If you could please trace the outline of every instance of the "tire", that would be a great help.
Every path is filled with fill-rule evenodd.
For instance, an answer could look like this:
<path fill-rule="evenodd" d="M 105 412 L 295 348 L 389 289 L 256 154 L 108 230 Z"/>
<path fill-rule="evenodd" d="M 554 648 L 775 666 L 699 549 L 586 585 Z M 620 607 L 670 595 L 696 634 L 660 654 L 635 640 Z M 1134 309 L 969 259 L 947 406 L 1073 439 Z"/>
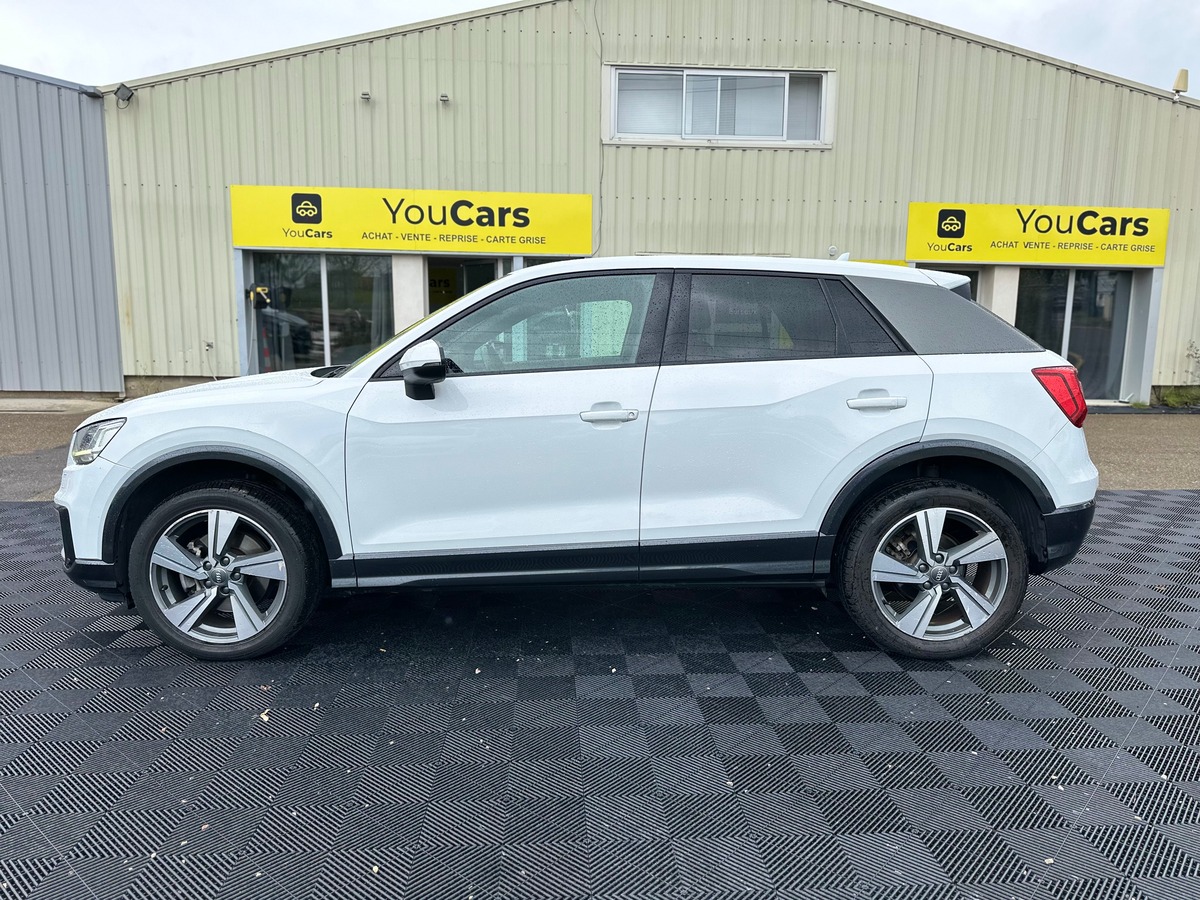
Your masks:
<path fill-rule="evenodd" d="M 261 486 L 225 480 L 195 487 L 161 501 L 138 529 L 130 546 L 128 578 L 134 604 L 148 626 L 164 641 L 197 658 L 213 660 L 243 660 L 265 655 L 286 642 L 304 625 L 316 607 L 322 584 L 318 545 L 306 515 L 291 499 Z M 220 544 L 216 556 L 208 551 L 213 544 Z"/>
<path fill-rule="evenodd" d="M 952 481 L 916 480 L 899 485 L 869 502 L 853 519 L 833 564 L 839 582 L 830 593 L 840 597 L 851 618 L 881 647 L 903 655 L 926 659 L 948 659 L 974 654 L 991 644 L 1007 630 L 1017 615 L 1028 585 L 1028 555 L 1023 539 L 1011 518 L 991 497 L 971 487 Z"/>

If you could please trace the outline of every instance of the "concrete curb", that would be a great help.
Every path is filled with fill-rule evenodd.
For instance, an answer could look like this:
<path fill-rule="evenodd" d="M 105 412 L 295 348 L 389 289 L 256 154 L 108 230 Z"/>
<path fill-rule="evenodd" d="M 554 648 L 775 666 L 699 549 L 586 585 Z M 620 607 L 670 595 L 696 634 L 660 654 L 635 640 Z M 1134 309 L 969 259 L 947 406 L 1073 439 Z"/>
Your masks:
<path fill-rule="evenodd" d="M 114 405 L 112 402 L 80 399 L 60 399 L 34 398 L 26 399 L 6 398 L 0 400 L 0 413 L 73 413 L 88 414 L 106 409 Z"/>

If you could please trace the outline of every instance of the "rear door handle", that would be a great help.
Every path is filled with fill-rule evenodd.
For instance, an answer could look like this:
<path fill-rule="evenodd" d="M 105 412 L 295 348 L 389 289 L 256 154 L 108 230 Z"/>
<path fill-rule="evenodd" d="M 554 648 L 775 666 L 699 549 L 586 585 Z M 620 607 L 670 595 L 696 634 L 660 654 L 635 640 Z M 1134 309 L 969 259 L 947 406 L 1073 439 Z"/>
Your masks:
<path fill-rule="evenodd" d="M 580 412 L 580 417 L 584 422 L 593 423 L 620 423 L 636 420 L 638 416 L 638 411 L 634 409 L 610 409 L 608 410 L 592 410 Z"/>
<path fill-rule="evenodd" d="M 905 407 L 907 403 L 907 397 L 884 396 L 882 397 L 864 397 L 849 399 L 845 402 L 849 408 L 858 410 L 869 409 L 897 409 Z"/>

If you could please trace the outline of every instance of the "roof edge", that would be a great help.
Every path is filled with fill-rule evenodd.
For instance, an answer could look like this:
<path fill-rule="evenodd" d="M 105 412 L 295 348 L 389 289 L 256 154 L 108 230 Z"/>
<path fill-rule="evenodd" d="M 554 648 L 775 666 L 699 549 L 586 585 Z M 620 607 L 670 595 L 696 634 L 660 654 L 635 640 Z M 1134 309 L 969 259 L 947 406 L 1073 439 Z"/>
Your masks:
<path fill-rule="evenodd" d="M 134 88 L 169 82 L 199 75 L 212 74 L 249 65 L 359 44 L 384 38 L 416 32 L 533 7 L 558 3 L 564 0 L 516 0 L 508 3 L 388 28 L 237 58 L 101 86 L 100 90 L 109 93 L 122 83 Z"/>
<path fill-rule="evenodd" d="M 831 0 L 842 5 L 918 26 L 928 30 L 965 40 L 1068 71 L 1165 99 L 1175 101 L 1196 108 L 1200 108 L 1200 100 L 1184 95 L 1177 98 L 1172 90 L 1157 87 L 1071 62 L 971 32 L 871 3 L 866 0 Z"/>
<path fill-rule="evenodd" d="M 54 86 L 73 90 L 91 97 L 97 98 L 101 96 L 101 92 L 99 88 L 72 82 L 0 64 L 0 73 L 6 74 L 16 77 L 23 78 Z"/>
<path fill-rule="evenodd" d="M 515 0 L 508 3 L 388 28 L 267 52 L 125 81 L 131 87 L 151 86 L 200 75 L 213 74 L 245 66 L 339 48 L 539 6 L 552 5 L 565 0 Z M 844 6 L 917 26 L 926 30 L 971 42 L 1097 80 L 1200 110 L 1200 100 L 1184 95 L 1176 97 L 1173 91 L 1129 79 L 947 25 L 862 0 L 829 0 Z M 101 91 L 110 94 L 121 82 L 91 88 L 0 66 L 0 70 L 80 90 L 85 93 Z"/>

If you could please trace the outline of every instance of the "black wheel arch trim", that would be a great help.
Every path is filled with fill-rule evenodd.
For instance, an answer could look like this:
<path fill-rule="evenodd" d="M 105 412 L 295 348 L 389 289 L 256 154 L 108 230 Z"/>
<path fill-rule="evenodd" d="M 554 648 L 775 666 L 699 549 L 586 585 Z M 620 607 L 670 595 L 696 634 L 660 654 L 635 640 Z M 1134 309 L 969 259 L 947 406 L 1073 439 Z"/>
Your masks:
<path fill-rule="evenodd" d="M 1023 462 L 1011 454 L 992 446 L 976 442 L 956 440 L 934 440 L 903 446 L 875 459 L 861 470 L 843 486 L 827 510 L 820 528 L 822 535 L 835 535 L 848 513 L 862 497 L 864 492 L 876 479 L 901 466 L 932 458 L 952 456 L 983 461 L 994 465 L 1016 478 L 1028 491 L 1043 515 L 1052 512 L 1056 507 L 1052 497 L 1040 478 Z"/>
<path fill-rule="evenodd" d="M 214 461 L 242 463 L 261 470 L 276 478 L 298 496 L 317 524 L 322 544 L 330 561 L 338 560 L 344 554 L 336 529 L 324 505 L 300 476 L 279 461 L 254 451 L 224 446 L 199 446 L 157 457 L 137 470 L 117 491 L 106 515 L 102 536 L 102 557 L 105 562 L 115 562 L 117 532 L 122 513 L 138 489 L 154 476 L 170 468 L 187 463 Z"/>

